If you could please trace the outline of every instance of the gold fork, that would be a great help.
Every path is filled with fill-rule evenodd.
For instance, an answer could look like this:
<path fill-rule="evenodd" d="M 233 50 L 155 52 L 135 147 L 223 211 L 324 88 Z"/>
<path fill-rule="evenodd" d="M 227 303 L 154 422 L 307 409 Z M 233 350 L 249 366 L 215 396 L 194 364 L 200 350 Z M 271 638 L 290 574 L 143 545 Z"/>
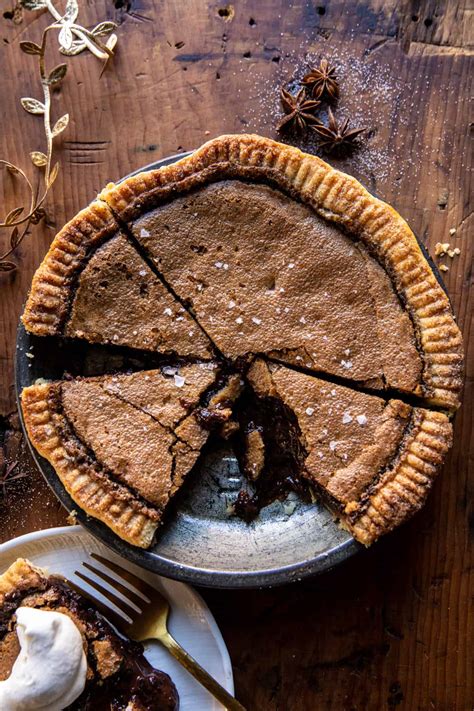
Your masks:
<path fill-rule="evenodd" d="M 90 593 L 71 582 L 71 586 L 81 594 L 90 599 L 99 610 L 125 635 L 138 642 L 154 639 L 160 641 L 185 669 L 230 711 L 245 711 L 244 707 L 233 697 L 192 657 L 180 645 L 170 634 L 167 628 L 167 624 L 170 608 L 168 601 L 159 591 L 126 569 L 96 553 L 90 553 L 91 557 L 98 561 L 134 587 L 141 595 L 132 591 L 125 585 L 99 568 L 85 562 L 82 565 L 122 594 L 132 605 L 117 596 L 94 579 L 78 570 L 74 574 L 90 585 L 121 611 L 128 619 L 107 606 Z"/>

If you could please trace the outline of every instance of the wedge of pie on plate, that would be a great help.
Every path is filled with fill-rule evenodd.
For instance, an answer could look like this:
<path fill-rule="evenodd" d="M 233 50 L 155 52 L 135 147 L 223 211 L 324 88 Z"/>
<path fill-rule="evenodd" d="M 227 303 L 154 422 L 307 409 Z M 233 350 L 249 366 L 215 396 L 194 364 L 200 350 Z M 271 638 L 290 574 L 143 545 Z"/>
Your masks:
<path fill-rule="evenodd" d="M 178 709 L 178 696 L 175 686 L 168 675 L 153 668 L 144 657 L 141 645 L 119 636 L 104 618 L 60 576 L 50 575 L 21 557 L 0 576 L 0 708 L 4 711 L 23 708 L 48 710 L 93 711 L 97 709 L 126 709 L 130 711 L 174 711 Z"/>

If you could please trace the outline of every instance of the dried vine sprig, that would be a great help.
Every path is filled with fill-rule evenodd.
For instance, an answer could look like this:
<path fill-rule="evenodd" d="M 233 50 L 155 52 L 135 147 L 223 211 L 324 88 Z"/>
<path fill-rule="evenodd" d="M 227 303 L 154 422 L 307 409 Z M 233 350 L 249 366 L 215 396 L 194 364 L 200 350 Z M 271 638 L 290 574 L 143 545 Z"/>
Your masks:
<path fill-rule="evenodd" d="M 25 206 L 19 206 L 12 209 L 0 223 L 0 228 L 10 229 L 9 247 L 0 257 L 0 272 L 10 272 L 17 268 L 16 264 L 7 259 L 24 239 L 31 224 L 37 224 L 46 214 L 42 205 L 58 174 L 59 162 L 52 165 L 53 147 L 53 140 L 67 128 L 70 114 L 66 113 L 51 126 L 51 89 L 62 82 L 67 73 L 67 64 L 60 64 L 48 72 L 45 63 L 45 54 L 48 35 L 53 30 L 58 30 L 59 51 L 66 56 L 74 56 L 87 49 L 100 59 L 104 60 L 104 66 L 113 54 L 117 39 L 116 34 L 111 34 L 117 25 L 112 22 L 101 22 L 92 30 L 88 30 L 76 23 L 79 10 L 77 0 L 68 0 L 63 16 L 56 9 L 51 0 L 20 0 L 22 7 L 29 11 L 48 9 L 55 21 L 43 31 L 41 45 L 31 41 L 20 41 L 20 49 L 27 54 L 37 57 L 40 81 L 43 92 L 43 100 L 27 97 L 21 99 L 21 106 L 29 113 L 43 117 L 46 146 L 45 151 L 32 151 L 29 156 L 36 167 L 43 169 L 43 187 L 35 190 L 25 172 L 20 168 L 7 160 L 0 160 L 1 164 L 11 173 L 24 181 L 30 196 L 29 206 L 25 215 Z M 105 44 L 99 38 L 110 34 Z"/>

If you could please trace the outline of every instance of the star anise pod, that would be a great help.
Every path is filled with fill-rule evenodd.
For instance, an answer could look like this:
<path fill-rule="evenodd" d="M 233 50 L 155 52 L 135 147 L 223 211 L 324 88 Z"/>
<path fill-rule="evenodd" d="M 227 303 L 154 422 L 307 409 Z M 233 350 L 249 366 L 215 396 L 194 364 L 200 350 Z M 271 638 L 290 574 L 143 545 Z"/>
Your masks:
<path fill-rule="evenodd" d="M 311 71 L 305 75 L 301 82 L 311 96 L 315 99 L 320 99 L 324 94 L 329 100 L 337 101 L 339 94 L 339 85 L 336 76 L 336 71 L 335 67 L 330 65 L 326 59 L 322 59 L 320 63 L 319 67 L 311 69 Z"/>
<path fill-rule="evenodd" d="M 300 134 L 306 128 L 320 123 L 318 119 L 314 116 L 314 112 L 321 102 L 315 100 L 307 99 L 304 88 L 301 89 L 295 97 L 282 86 L 280 94 L 281 104 L 286 115 L 282 118 L 277 127 L 278 132 L 292 128 Z"/>
<path fill-rule="evenodd" d="M 357 137 L 367 129 L 361 128 L 349 129 L 349 118 L 339 124 L 330 108 L 328 110 L 328 126 L 322 124 L 310 126 L 314 131 L 320 140 L 320 145 L 329 152 L 334 151 L 342 152 L 345 150 L 349 150 L 355 147 Z"/>

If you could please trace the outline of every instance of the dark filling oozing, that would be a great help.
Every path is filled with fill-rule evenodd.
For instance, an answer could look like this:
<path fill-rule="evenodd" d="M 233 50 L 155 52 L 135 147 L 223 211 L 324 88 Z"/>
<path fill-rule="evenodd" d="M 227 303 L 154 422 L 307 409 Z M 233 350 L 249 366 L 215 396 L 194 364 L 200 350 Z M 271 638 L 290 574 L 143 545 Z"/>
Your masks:
<path fill-rule="evenodd" d="M 88 641 L 88 663 L 95 675 L 87 683 L 84 691 L 76 701 L 67 707 L 67 711 L 124 711 L 132 702 L 145 711 L 177 711 L 179 703 L 178 693 L 171 679 L 167 674 L 152 667 L 143 655 L 143 649 L 140 644 L 118 636 L 103 617 L 91 607 L 90 603 L 72 589 L 60 577 L 52 576 L 45 582 L 44 591 L 51 594 L 51 598 L 46 604 L 48 608 L 66 608 L 85 624 Z M 119 669 L 103 680 L 97 672 L 97 661 L 92 648 L 92 641 L 106 641 L 120 659 Z M 25 598 L 43 592 L 38 587 L 33 590 L 18 591 L 7 596 L 0 610 L 0 641 L 10 628 L 12 616 Z"/>
<path fill-rule="evenodd" d="M 236 439 L 235 448 L 241 466 L 245 472 L 246 444 L 247 435 L 256 429 L 261 435 L 264 446 L 264 462 L 263 469 L 255 480 L 249 483 L 249 490 L 241 490 L 234 505 L 236 515 L 249 522 L 257 516 L 261 509 L 278 499 L 283 500 L 291 490 L 296 492 L 304 499 L 309 499 L 308 485 L 304 477 L 305 470 L 304 463 L 307 456 L 297 418 L 294 412 L 279 399 L 274 397 L 259 398 L 247 388 L 243 396 L 239 415 L 240 432 Z"/>

